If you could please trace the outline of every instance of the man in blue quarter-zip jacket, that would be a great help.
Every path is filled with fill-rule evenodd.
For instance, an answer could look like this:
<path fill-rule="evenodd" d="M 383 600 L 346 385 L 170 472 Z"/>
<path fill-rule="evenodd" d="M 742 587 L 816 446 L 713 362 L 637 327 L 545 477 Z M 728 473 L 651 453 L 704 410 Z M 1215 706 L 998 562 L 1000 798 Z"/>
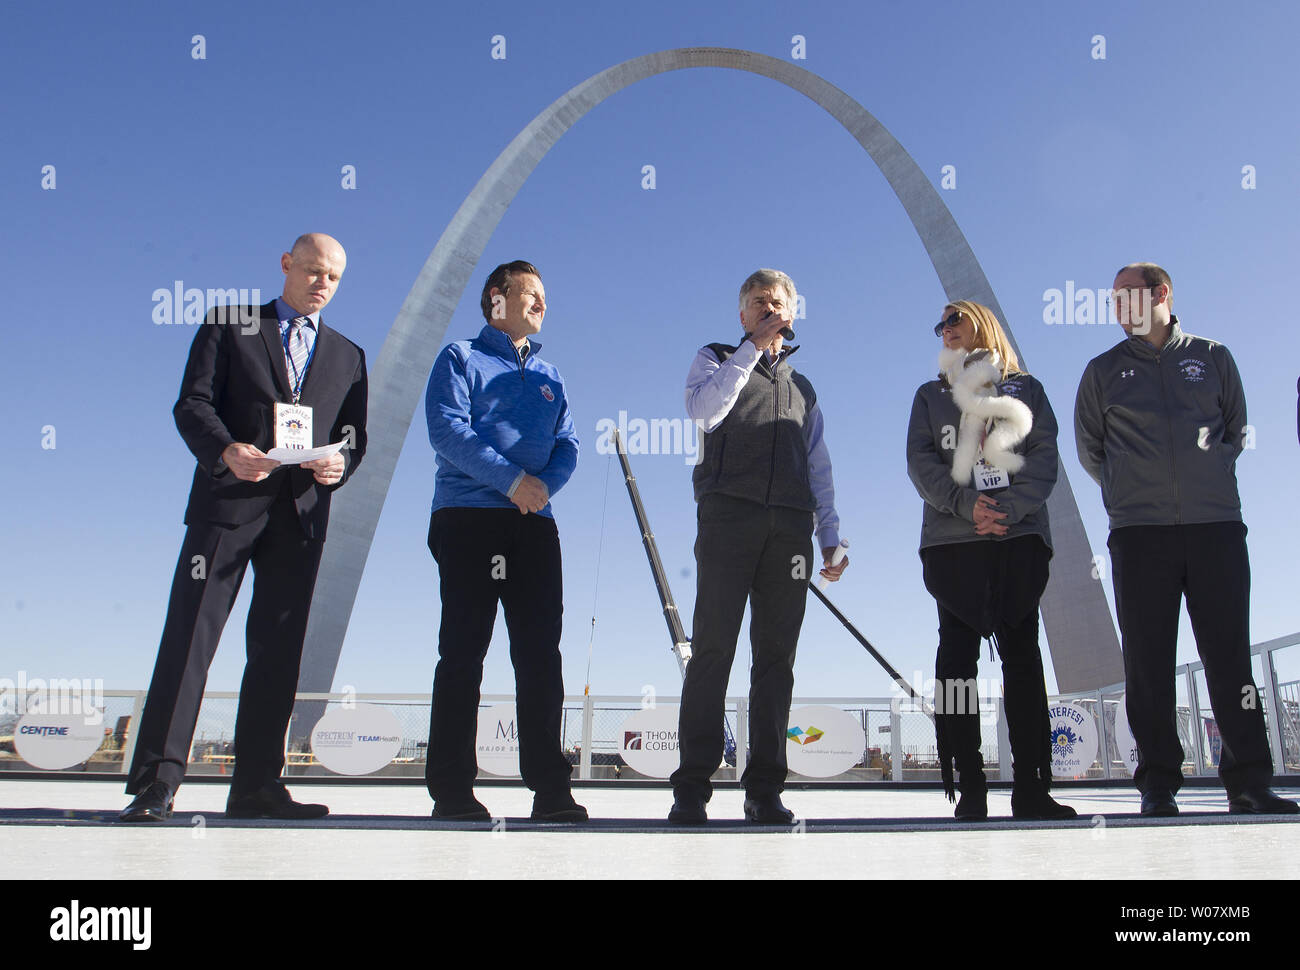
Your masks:
<path fill-rule="evenodd" d="M 1223 742 L 1219 770 L 1232 813 L 1296 813 L 1297 805 L 1270 791 L 1273 768 L 1260 701 L 1251 670 L 1249 624 L 1250 570 L 1235 469 L 1246 435 L 1246 407 L 1241 378 L 1225 345 L 1185 333 L 1172 313 L 1172 283 L 1168 272 L 1153 263 L 1135 263 L 1121 269 L 1114 282 L 1116 316 L 1129 337 L 1087 364 L 1078 390 L 1075 419 L 1077 451 L 1085 470 L 1099 483 L 1109 518 L 1114 590 L 1126 673 L 1126 710 L 1139 754 L 1135 778 L 1143 816 L 1177 816 L 1174 795 L 1181 785 L 1184 754 L 1175 719 L 1175 661 L 1180 602 L 1184 595 L 1205 672 L 1209 697 Z"/>
<path fill-rule="evenodd" d="M 546 308 L 544 289 L 536 268 L 523 260 L 497 266 L 484 285 L 480 304 L 487 323 L 476 338 L 448 344 L 435 360 L 426 395 L 426 415 L 437 466 L 428 544 L 439 569 L 442 610 L 426 766 L 426 784 L 435 802 L 434 818 L 478 822 L 492 817 L 472 793 L 477 772 L 476 731 L 483 661 L 488 649 L 499 602 L 504 609 L 516 679 L 517 729 L 522 779 L 534 793 L 532 819 L 573 823 L 587 819 L 586 809 L 574 802 L 570 789 L 570 765 L 562 753 L 560 736 L 563 695 L 561 654 L 562 577 L 560 545 L 549 499 L 566 483 L 576 468 L 578 445 L 563 380 L 557 369 L 537 356 L 540 344 L 529 339 L 540 331 Z"/>

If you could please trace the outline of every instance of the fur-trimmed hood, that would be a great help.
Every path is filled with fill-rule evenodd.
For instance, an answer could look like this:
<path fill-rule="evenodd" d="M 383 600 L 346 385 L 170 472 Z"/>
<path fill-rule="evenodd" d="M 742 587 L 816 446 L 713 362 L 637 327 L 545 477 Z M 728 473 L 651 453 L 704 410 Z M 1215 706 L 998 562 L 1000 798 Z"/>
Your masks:
<path fill-rule="evenodd" d="M 983 436 L 983 454 L 987 462 L 1013 475 L 1022 469 L 1025 459 L 1012 450 L 1029 434 L 1033 424 L 1033 415 L 1028 406 L 1016 398 L 998 394 L 997 384 L 1002 378 L 1001 361 L 995 353 L 983 349 L 972 352 L 944 347 L 939 354 L 940 371 L 951 389 L 953 399 L 961 413 L 957 447 L 951 470 L 952 479 L 959 485 L 969 486 Z M 992 424 L 985 437 L 985 427 L 991 418 Z"/>

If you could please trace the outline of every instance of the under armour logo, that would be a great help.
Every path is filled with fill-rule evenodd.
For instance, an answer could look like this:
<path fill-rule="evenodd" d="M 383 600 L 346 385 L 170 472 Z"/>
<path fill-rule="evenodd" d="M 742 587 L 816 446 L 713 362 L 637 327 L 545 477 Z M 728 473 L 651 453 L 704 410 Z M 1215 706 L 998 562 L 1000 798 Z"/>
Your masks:
<path fill-rule="evenodd" d="M 1121 370 L 1121 378 L 1127 378 L 1135 375 L 1135 370 Z"/>

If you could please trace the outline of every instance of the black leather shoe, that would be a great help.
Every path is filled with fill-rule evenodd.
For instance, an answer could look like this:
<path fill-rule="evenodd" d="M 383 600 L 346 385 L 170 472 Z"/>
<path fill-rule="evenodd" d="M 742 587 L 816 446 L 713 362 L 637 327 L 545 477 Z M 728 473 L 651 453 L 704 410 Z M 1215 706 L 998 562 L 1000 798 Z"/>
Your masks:
<path fill-rule="evenodd" d="M 1250 788 L 1229 799 L 1229 814 L 1300 814 L 1300 806 L 1295 802 L 1279 797 L 1268 787 Z"/>
<path fill-rule="evenodd" d="M 172 814 L 174 797 L 171 790 L 167 784 L 155 781 L 138 794 L 126 809 L 119 814 L 119 822 L 150 822 L 167 820 Z"/>
<path fill-rule="evenodd" d="M 569 789 L 556 792 L 535 794 L 530 819 L 534 821 L 568 823 L 586 822 L 589 818 L 587 810 L 574 800 Z"/>
<path fill-rule="evenodd" d="M 328 807 L 322 804 L 300 803 L 294 801 L 285 787 L 281 784 L 275 783 L 250 794 L 238 796 L 232 793 L 228 798 L 225 814 L 227 818 L 241 819 L 260 818 L 299 820 L 320 818 L 328 815 Z"/>
<path fill-rule="evenodd" d="M 1153 790 L 1142 795 L 1141 806 L 1141 815 L 1149 817 L 1174 817 L 1180 813 L 1172 793 L 1167 790 Z"/>
<path fill-rule="evenodd" d="M 674 804 L 668 815 L 668 821 L 673 824 L 686 825 L 703 825 L 707 820 L 705 802 L 701 797 L 678 793 L 674 797 Z"/>
<path fill-rule="evenodd" d="M 794 823 L 794 813 L 783 805 L 778 794 L 773 793 L 765 795 L 747 795 L 744 802 L 744 815 L 747 821 L 758 824 L 781 825 L 786 825 Z"/>
<path fill-rule="evenodd" d="M 972 788 L 962 791 L 955 808 L 954 819 L 962 821 L 976 821 L 988 819 L 987 794 L 987 788 L 980 788 Z"/>
<path fill-rule="evenodd" d="M 440 798 L 436 800 L 432 815 L 435 819 L 451 821 L 490 821 L 491 817 L 487 808 L 469 793 L 460 797 Z"/>

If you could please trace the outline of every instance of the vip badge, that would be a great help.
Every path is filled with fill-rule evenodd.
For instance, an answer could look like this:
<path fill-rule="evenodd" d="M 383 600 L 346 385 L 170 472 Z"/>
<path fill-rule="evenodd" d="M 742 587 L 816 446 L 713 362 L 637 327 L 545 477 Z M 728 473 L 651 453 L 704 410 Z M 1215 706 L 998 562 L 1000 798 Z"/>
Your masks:
<path fill-rule="evenodd" d="M 312 448 L 312 408 L 307 406 L 293 405 L 278 402 L 274 404 L 275 433 L 274 448 L 307 449 Z"/>

